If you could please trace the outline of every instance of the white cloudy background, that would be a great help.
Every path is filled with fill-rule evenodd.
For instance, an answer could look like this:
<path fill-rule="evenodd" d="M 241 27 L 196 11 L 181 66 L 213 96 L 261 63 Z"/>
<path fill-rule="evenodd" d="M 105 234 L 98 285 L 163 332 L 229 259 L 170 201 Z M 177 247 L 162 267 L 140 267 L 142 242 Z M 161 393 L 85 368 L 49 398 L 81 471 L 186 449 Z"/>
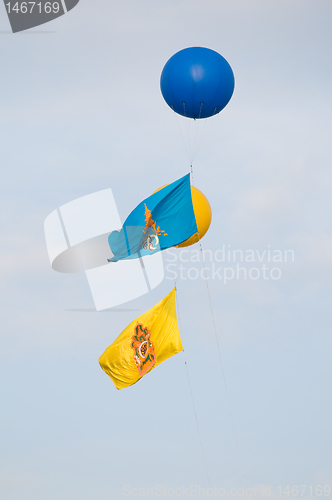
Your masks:
<path fill-rule="evenodd" d="M 236 77 L 235 94 L 226 109 L 213 119 L 210 131 L 194 162 L 195 183 L 209 198 L 213 211 L 213 223 L 202 243 L 205 249 L 268 249 L 294 249 L 295 261 L 281 264 L 281 280 L 233 280 L 226 284 L 216 278 L 209 284 L 237 435 L 248 486 L 268 485 L 277 499 L 279 486 L 308 485 L 303 496 L 310 496 L 309 486 L 331 485 L 331 276 L 332 272 L 331 201 L 331 86 L 332 4 L 327 0 L 81 0 L 77 7 L 58 20 L 24 33 L 11 34 L 4 7 L 0 8 L 1 140 L 1 328 L 0 497 L 6 500 L 122 499 L 124 484 L 142 491 L 160 485 L 170 488 L 208 485 L 182 353 L 170 359 L 134 386 L 118 392 L 98 364 L 98 357 L 132 319 L 161 299 L 174 284 L 167 279 L 151 293 L 114 311 L 91 312 L 92 299 L 84 276 L 57 274 L 50 268 L 43 233 L 44 218 L 58 206 L 79 197 L 111 186 L 122 218 L 153 190 L 187 173 L 190 165 L 172 112 L 164 102 L 159 89 L 160 72 L 170 55 L 187 46 L 206 46 L 219 52 L 230 62 Z M 178 279 L 182 336 L 211 487 L 230 489 L 244 486 L 221 374 L 205 282 Z"/>

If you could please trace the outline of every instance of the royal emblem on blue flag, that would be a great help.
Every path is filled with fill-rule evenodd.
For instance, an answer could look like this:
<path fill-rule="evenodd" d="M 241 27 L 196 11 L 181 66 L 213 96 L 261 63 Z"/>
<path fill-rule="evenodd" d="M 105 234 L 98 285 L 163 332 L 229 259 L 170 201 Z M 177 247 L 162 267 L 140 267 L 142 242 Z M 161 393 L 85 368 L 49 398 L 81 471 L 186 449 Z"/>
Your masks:
<path fill-rule="evenodd" d="M 113 231 L 108 238 L 108 243 L 114 256 L 107 261 L 114 262 L 125 259 L 141 257 L 179 244 L 185 241 L 198 231 L 196 223 L 191 194 L 190 173 L 159 190 L 141 202 L 130 214 L 125 221 L 120 231 Z"/>

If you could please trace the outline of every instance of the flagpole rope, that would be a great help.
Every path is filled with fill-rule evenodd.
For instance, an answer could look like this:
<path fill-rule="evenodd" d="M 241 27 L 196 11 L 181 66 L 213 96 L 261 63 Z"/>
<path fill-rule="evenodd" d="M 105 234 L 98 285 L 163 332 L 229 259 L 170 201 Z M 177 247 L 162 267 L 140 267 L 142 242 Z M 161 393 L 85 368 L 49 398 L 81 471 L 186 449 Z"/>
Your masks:
<path fill-rule="evenodd" d="M 212 320 L 214 332 L 216 340 L 219 358 L 222 374 L 225 389 L 232 426 L 236 445 L 240 463 L 244 484 L 247 490 L 247 484 L 241 455 L 233 416 L 231 406 L 226 380 L 222 359 L 215 320 L 210 292 L 208 283 L 206 270 L 201 242 L 199 241 L 201 260 L 204 272 L 205 281 L 207 289 L 208 298 L 210 306 Z M 190 166 L 191 170 L 192 184 L 194 186 L 193 168 L 191 164 Z M 195 197 L 193 197 L 194 201 L 194 210 L 195 208 Z"/>
<path fill-rule="evenodd" d="M 183 353 L 186 370 L 189 388 L 193 407 L 199 438 L 202 454 L 206 474 L 208 482 L 209 488 L 211 488 L 210 480 L 205 456 L 203 444 L 200 430 L 199 425 L 196 409 L 194 401 L 192 388 L 190 380 L 188 368 L 184 349 L 183 348 Z M 177 313 L 179 325 L 181 331 L 181 323 L 179 305 L 177 293 L 176 281 L 175 283 L 175 295 L 176 299 Z"/>

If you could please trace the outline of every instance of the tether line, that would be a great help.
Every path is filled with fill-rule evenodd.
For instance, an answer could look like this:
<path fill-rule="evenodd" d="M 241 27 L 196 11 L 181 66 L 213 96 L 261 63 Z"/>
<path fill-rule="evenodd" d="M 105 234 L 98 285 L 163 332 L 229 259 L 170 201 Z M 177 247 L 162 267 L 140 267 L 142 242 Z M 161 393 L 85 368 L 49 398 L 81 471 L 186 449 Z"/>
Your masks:
<path fill-rule="evenodd" d="M 172 107 L 184 146 L 190 163 L 194 163 L 193 162 L 202 146 L 205 141 L 208 131 L 212 129 L 213 122 L 209 119 L 216 115 L 217 109 L 215 106 L 213 113 L 207 118 L 202 118 L 202 115 L 204 103 L 201 101 L 199 111 L 197 118 L 193 118 L 188 117 L 186 109 L 186 102 L 182 101 L 183 112 L 178 114 L 181 114 L 184 118 L 183 129 L 178 119 L 177 114 L 173 106 Z"/>
<path fill-rule="evenodd" d="M 192 388 L 190 380 L 188 368 L 184 348 L 183 350 L 184 362 L 185 364 L 188 382 L 191 398 L 194 412 L 197 429 L 201 448 L 204 465 L 209 487 L 211 488 L 206 460 L 204 450 L 199 424 L 195 405 L 194 400 Z M 181 331 L 181 324 L 179 306 L 177 293 L 176 281 L 175 284 L 175 290 L 177 313 L 179 325 Z"/>
<path fill-rule="evenodd" d="M 235 440 L 239 458 L 243 478 L 246 489 L 247 486 L 240 450 L 237 437 L 230 401 L 226 380 L 222 359 L 221 354 L 217 332 L 213 310 L 212 304 L 208 282 L 207 278 L 206 269 L 204 261 L 204 257 L 201 243 L 199 243 L 200 249 L 200 254 L 202 257 L 202 262 L 207 290 L 211 313 L 213 325 L 217 346 L 220 363 L 225 390 L 231 419 L 233 430 Z"/>
<path fill-rule="evenodd" d="M 204 256 L 201 243 L 199 241 L 201 260 L 204 272 L 204 276 L 206 285 L 212 320 L 214 332 L 216 340 L 219 358 L 222 374 L 228 405 L 234 436 L 238 454 L 242 473 L 243 478 L 245 487 L 247 490 L 247 484 L 244 472 L 243 464 L 240 451 L 232 412 L 228 390 L 226 380 L 223 364 L 222 360 L 221 351 L 218 338 L 216 325 L 214 315 L 211 298 L 210 291 L 208 283 L 206 269 L 204 260 Z M 191 164 L 191 172 L 192 184 L 194 188 L 193 168 Z M 195 196 L 193 196 L 194 206 L 194 212 L 195 210 Z M 199 232 L 198 235 L 199 238 Z"/>
<path fill-rule="evenodd" d="M 185 147 L 189 161 L 190 161 L 190 155 L 185 139 L 181 128 L 178 119 L 177 114 L 174 110 L 174 114 L 176 121 L 177 125 L 179 129 L 183 143 Z"/>

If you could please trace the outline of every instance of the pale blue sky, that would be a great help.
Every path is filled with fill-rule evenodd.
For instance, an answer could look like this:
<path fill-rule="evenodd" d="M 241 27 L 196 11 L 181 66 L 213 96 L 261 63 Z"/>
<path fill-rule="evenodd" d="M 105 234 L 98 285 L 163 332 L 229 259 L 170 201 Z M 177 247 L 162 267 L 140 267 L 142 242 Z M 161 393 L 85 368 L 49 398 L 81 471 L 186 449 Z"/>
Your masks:
<path fill-rule="evenodd" d="M 248 486 L 271 485 L 276 499 L 279 485 L 332 485 L 331 432 L 331 195 L 331 29 L 332 7 L 330 0 L 134 0 L 81 2 L 64 17 L 25 33 L 11 34 L 4 8 L 0 9 L 1 85 L 1 291 L 1 329 L 0 496 L 5 500 L 123 499 L 123 486 L 147 488 L 199 485 L 208 488 L 182 353 L 170 359 L 132 387 L 118 392 L 98 365 L 98 357 L 129 322 L 161 299 L 174 284 L 168 278 L 151 293 L 121 307 L 128 311 L 76 312 L 68 310 L 94 307 L 85 276 L 54 273 L 49 264 L 43 232 L 44 220 L 58 205 L 111 186 L 122 218 L 155 189 L 184 175 L 190 167 L 173 114 L 160 95 L 159 80 L 163 65 L 174 52 L 191 45 L 205 46 L 220 52 L 232 66 L 237 84 L 232 100 L 214 121 L 195 162 L 195 183 L 209 198 L 213 212 L 213 224 L 201 244 L 212 252 L 228 245 L 237 250 L 294 249 L 295 262 L 282 263 L 280 280 L 233 280 L 225 285 L 220 279 L 210 280 L 210 289 L 236 429 Z M 220 370 L 205 283 L 186 279 L 178 282 L 182 335 L 211 485 L 229 489 L 244 487 Z"/>

